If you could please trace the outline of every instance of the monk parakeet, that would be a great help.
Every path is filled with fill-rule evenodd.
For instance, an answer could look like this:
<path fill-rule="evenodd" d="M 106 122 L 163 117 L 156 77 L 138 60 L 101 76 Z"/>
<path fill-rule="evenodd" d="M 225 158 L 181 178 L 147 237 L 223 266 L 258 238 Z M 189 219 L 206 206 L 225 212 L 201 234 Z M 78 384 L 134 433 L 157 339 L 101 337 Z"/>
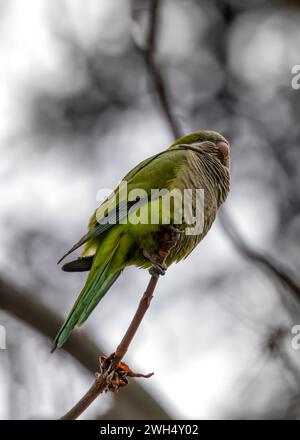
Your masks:
<path fill-rule="evenodd" d="M 127 266 L 133 265 L 142 268 L 153 267 L 162 274 L 166 268 L 154 262 L 159 248 L 159 236 L 169 227 L 174 227 L 181 232 L 179 241 L 171 251 L 166 261 L 166 267 L 186 257 L 205 236 L 213 223 L 218 209 L 227 197 L 230 186 L 229 157 L 229 142 L 218 132 L 204 130 L 189 134 L 178 139 L 167 149 L 143 161 L 125 176 L 122 182 L 126 182 L 126 196 L 120 194 L 123 189 L 120 185 L 96 210 L 90 220 L 87 233 L 80 239 L 60 261 L 80 246 L 85 245 L 80 258 L 63 265 L 63 271 L 90 271 L 86 282 L 71 311 L 55 339 L 54 348 L 63 346 L 75 326 L 81 326 L 96 306 Z M 197 233 L 187 233 L 191 226 L 186 219 L 186 211 L 192 215 L 196 213 L 196 199 L 193 190 L 203 190 L 204 196 L 202 206 L 202 226 Z M 153 196 L 153 190 L 171 191 L 176 189 L 179 196 L 189 189 L 190 198 L 181 197 L 181 204 L 176 203 L 176 196 L 172 198 L 168 206 L 163 202 L 165 196 Z M 156 212 L 155 222 L 149 215 Z M 144 214 L 144 221 L 139 221 Z"/>

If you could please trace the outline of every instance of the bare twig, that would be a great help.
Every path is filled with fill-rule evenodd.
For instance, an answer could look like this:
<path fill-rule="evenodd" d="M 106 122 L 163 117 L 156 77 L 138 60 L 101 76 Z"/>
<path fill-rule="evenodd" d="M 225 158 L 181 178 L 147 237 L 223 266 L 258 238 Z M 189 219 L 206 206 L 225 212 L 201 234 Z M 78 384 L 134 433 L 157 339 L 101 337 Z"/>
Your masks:
<path fill-rule="evenodd" d="M 278 358 L 282 362 L 284 369 L 288 371 L 293 378 L 295 382 L 298 386 L 298 392 L 299 390 L 300 376 L 300 372 L 299 368 L 292 359 L 284 343 L 285 339 L 290 335 L 290 329 L 283 327 L 278 326 L 270 332 L 266 341 L 265 347 L 269 352 L 273 356 Z M 293 390 L 295 387 L 293 384 Z"/>
<path fill-rule="evenodd" d="M 117 348 L 112 364 L 111 368 L 115 369 L 119 363 L 124 357 L 133 338 L 146 312 L 150 305 L 156 285 L 158 280 L 158 276 L 152 275 L 146 290 L 141 299 L 137 310 L 124 336 L 122 340 Z"/>
<path fill-rule="evenodd" d="M 142 321 L 144 316 L 150 305 L 157 282 L 158 282 L 159 274 L 153 271 L 147 287 L 141 299 L 135 314 L 125 334 L 117 348 L 115 353 L 112 353 L 104 362 L 100 362 L 100 374 L 96 373 L 96 379 L 88 391 L 74 406 L 71 410 L 61 417 L 61 420 L 73 420 L 80 416 L 101 393 L 108 390 L 113 390 L 112 383 L 116 378 L 117 380 L 116 374 L 121 361 L 127 352 L 130 344 L 132 341 Z M 175 239 L 171 233 L 166 232 L 161 239 L 159 243 L 159 247 L 157 263 L 164 265 L 171 249 L 176 245 L 178 238 Z M 147 375 L 135 374 L 135 377 L 151 377 L 153 373 Z"/>
<path fill-rule="evenodd" d="M 150 0 L 148 32 L 146 40 L 146 44 L 144 48 L 141 47 L 136 44 L 136 48 L 141 52 L 143 56 L 150 75 L 153 81 L 161 107 L 175 139 L 181 137 L 183 133 L 182 132 L 179 123 L 172 110 L 169 100 L 169 95 L 166 83 L 155 60 L 155 55 L 157 42 L 159 23 L 159 12 L 161 4 L 160 0 Z"/>
<path fill-rule="evenodd" d="M 291 273 L 270 255 L 265 254 L 256 250 L 251 249 L 245 242 L 239 233 L 229 217 L 227 213 L 226 215 L 224 209 L 219 217 L 227 235 L 239 253 L 245 258 L 252 262 L 256 263 L 282 284 L 292 295 L 299 303 L 300 299 L 300 286 L 299 284 Z"/>

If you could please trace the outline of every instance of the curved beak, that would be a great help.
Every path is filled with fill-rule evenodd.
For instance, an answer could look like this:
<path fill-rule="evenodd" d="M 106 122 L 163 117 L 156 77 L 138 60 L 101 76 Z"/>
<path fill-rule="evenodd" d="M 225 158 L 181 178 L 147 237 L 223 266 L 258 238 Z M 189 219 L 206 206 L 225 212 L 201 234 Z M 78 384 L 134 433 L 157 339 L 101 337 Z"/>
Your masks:
<path fill-rule="evenodd" d="M 216 144 L 219 150 L 222 162 L 224 162 L 228 159 L 230 150 L 230 146 L 228 142 L 222 141 L 218 141 Z"/>

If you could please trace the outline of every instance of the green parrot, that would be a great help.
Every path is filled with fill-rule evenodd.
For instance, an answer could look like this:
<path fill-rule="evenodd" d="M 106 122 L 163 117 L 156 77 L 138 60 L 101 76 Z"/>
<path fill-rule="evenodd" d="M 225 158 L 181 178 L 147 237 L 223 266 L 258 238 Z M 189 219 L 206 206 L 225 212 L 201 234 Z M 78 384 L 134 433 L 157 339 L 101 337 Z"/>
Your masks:
<path fill-rule="evenodd" d="M 62 269 L 70 272 L 89 271 L 86 282 L 73 307 L 55 339 L 53 351 L 65 343 L 75 326 L 81 326 L 126 267 L 132 265 L 142 268 L 150 268 L 162 275 L 169 265 L 187 257 L 208 232 L 216 216 L 217 210 L 226 199 L 230 188 L 230 178 L 229 163 L 230 149 L 228 141 L 218 132 L 202 130 L 189 134 L 178 139 L 167 149 L 141 162 L 126 175 L 122 182 L 126 182 L 126 196 L 121 195 L 122 190 L 120 186 L 97 208 L 90 220 L 87 233 L 63 256 L 59 262 L 82 245 L 85 245 L 79 258 L 64 265 Z M 180 232 L 179 242 L 171 250 L 164 267 L 156 261 L 159 248 L 159 238 L 170 227 Z M 191 226 L 187 221 L 184 207 L 192 215 L 197 215 L 195 190 L 189 200 L 184 198 L 183 191 L 201 189 L 203 193 L 202 226 L 197 233 L 186 233 Z M 152 189 L 172 191 L 176 188 L 177 194 L 168 204 L 164 203 L 164 196 L 152 197 Z M 153 212 L 158 212 L 155 222 L 149 214 Z M 179 199 L 178 194 L 182 196 L 180 204 L 175 202 Z M 143 214 L 146 221 L 139 221 Z"/>

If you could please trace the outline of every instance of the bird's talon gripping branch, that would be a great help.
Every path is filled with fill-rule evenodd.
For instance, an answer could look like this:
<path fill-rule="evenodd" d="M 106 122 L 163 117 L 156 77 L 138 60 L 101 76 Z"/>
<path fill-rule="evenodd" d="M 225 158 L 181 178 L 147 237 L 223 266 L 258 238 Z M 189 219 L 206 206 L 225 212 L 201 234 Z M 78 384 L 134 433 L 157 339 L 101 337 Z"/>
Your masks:
<path fill-rule="evenodd" d="M 168 254 L 168 252 L 163 251 L 159 250 L 157 254 L 152 254 L 145 249 L 143 251 L 143 255 L 150 261 L 152 265 L 150 269 L 149 268 L 149 273 L 153 276 L 165 275 L 167 268 L 166 264 L 162 263 Z"/>
<path fill-rule="evenodd" d="M 169 225 L 166 231 L 164 232 L 160 238 L 159 242 L 159 246 L 160 248 L 158 253 L 165 252 L 167 256 L 168 255 L 171 249 L 179 243 L 182 232 L 179 229 L 172 225 Z"/>
<path fill-rule="evenodd" d="M 166 272 L 167 268 L 166 264 L 156 263 L 155 262 L 149 270 L 149 272 L 152 276 L 155 275 L 160 276 L 158 275 L 164 276 Z"/>
<path fill-rule="evenodd" d="M 179 241 L 182 233 L 182 231 L 181 231 L 173 225 L 169 225 L 168 228 L 168 230 L 171 234 L 171 238 L 176 244 Z"/>
<path fill-rule="evenodd" d="M 169 256 L 169 253 L 172 248 L 177 245 L 178 241 L 180 240 L 181 232 L 177 228 L 170 224 L 167 229 L 161 236 L 159 240 L 159 249 L 156 254 L 152 254 L 145 249 L 143 251 L 143 255 L 152 263 L 152 267 L 150 268 L 149 272 L 151 276 L 161 276 L 165 275 L 167 269 L 167 265 L 165 263 L 166 258 Z"/>
<path fill-rule="evenodd" d="M 159 260 L 159 256 L 155 254 L 151 254 L 150 252 L 145 249 L 143 249 L 143 253 L 144 257 L 148 259 L 152 264 L 156 264 Z"/>

